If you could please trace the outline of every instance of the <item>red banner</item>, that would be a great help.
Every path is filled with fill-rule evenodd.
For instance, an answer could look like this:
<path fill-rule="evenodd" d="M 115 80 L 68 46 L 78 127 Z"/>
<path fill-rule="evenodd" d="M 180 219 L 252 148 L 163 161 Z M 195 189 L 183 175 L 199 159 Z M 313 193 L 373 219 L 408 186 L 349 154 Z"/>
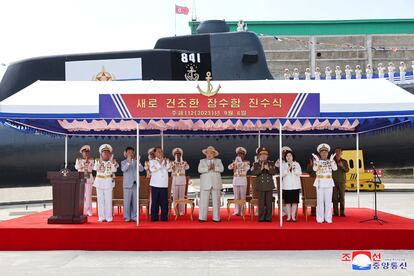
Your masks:
<path fill-rule="evenodd" d="M 135 118 L 220 118 L 227 117 L 232 118 L 247 117 L 251 118 L 276 117 L 286 117 L 296 98 L 299 93 L 261 94 L 255 94 L 219 94 L 211 97 L 207 97 L 200 94 L 158 94 L 154 95 L 146 94 L 122 94 L 120 95 L 131 116 Z"/>

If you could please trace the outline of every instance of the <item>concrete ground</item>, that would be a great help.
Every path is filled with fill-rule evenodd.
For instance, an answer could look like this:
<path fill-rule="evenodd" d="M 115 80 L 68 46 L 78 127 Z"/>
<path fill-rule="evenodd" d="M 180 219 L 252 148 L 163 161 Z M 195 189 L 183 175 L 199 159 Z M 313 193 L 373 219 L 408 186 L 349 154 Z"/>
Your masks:
<path fill-rule="evenodd" d="M 395 251 L 383 250 L 372 250 L 371 253 L 381 253 L 383 262 L 389 259 L 407 263 L 407 269 L 398 268 L 394 270 L 390 268 L 386 271 L 382 266 L 379 270 L 363 271 L 352 271 L 351 262 L 342 262 L 342 254 L 352 252 L 346 251 L 219 251 L 197 252 L 124 252 L 102 251 L 70 251 L 0 252 L 0 275 L 101 275 L 195 275 L 304 275 L 308 276 L 317 275 L 376 275 L 414 275 L 414 251 L 400 250 Z M 378 204 L 379 210 L 414 219 L 414 190 L 402 184 L 393 189 L 378 193 Z M 17 201 L 36 200 L 51 200 L 51 190 L 48 186 L 36 188 L 17 188 L 20 190 L 0 189 L 0 203 L 4 204 L 4 200 L 12 198 Z M 35 204 L 0 205 L 0 220 L 6 220 L 36 212 L 43 211 L 51 208 L 51 203 L 39 203 Z M 360 192 L 360 207 L 373 208 L 373 193 Z M 358 207 L 357 194 L 349 192 L 346 196 L 346 203 L 348 207 Z"/>
<path fill-rule="evenodd" d="M 414 263 L 414 251 L 372 251 L 372 253 L 382 253 L 382 260 L 389 259 L 407 262 L 407 269 L 383 269 L 367 271 L 353 271 L 350 263 L 341 260 L 343 251 L 242 251 L 186 252 L 117 252 L 109 251 L 105 252 L 75 251 L 42 251 L 38 252 L 0 252 L 0 261 L 1 275 L 57 275 L 61 276 L 68 275 L 112 275 L 147 275 L 233 275 L 296 275 L 317 276 L 328 275 L 414 275 L 412 267 Z"/>

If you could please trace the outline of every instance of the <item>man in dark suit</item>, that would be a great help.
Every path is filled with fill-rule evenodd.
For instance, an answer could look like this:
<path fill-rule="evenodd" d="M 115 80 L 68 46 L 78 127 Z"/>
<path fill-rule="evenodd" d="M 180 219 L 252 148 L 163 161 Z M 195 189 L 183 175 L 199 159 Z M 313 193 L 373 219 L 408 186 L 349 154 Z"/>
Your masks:
<path fill-rule="evenodd" d="M 258 162 L 254 162 L 253 169 L 253 174 L 256 175 L 256 190 L 259 195 L 259 222 L 271 222 L 272 216 L 272 212 L 273 190 L 275 187 L 273 177 L 276 173 L 276 168 L 274 162 L 268 161 L 269 151 L 265 147 L 261 147 L 257 150 Z"/>

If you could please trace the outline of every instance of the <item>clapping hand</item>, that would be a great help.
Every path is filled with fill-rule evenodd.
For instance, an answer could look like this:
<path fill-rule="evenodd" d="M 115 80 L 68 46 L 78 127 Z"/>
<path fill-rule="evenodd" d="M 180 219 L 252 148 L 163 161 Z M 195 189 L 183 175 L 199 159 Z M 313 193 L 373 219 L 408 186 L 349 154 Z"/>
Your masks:
<path fill-rule="evenodd" d="M 127 159 L 128 163 L 131 163 L 132 159 L 132 156 L 129 154 L 127 154 Z"/>
<path fill-rule="evenodd" d="M 232 163 L 232 167 L 234 172 L 238 171 L 237 170 L 237 166 L 238 167 L 236 162 L 233 160 Z"/>

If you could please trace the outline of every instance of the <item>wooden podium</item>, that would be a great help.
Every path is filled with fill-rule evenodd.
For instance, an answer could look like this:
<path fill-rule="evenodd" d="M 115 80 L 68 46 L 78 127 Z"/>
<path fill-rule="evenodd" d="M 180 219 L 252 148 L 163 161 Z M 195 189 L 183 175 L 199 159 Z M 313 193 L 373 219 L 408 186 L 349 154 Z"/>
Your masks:
<path fill-rule="evenodd" d="M 48 224 L 81 224 L 87 222 L 87 216 L 83 215 L 84 207 L 84 199 L 85 181 L 83 173 L 72 171 L 50 171 L 46 173 L 48 179 L 52 185 L 53 193 L 53 215 L 48 220 Z"/>

